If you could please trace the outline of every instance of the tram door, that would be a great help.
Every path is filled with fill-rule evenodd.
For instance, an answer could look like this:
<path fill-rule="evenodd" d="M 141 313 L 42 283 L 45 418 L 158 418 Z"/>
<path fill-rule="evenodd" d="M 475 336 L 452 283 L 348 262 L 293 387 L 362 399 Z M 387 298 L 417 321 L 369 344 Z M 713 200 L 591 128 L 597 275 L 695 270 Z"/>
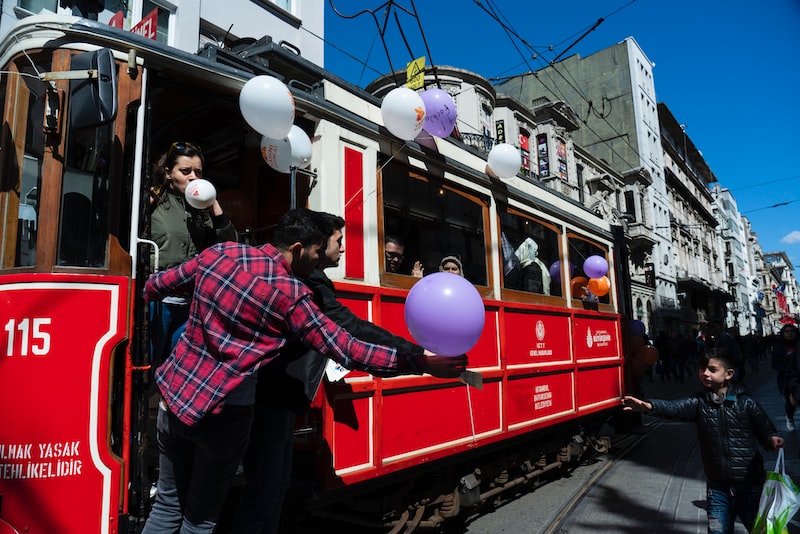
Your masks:
<path fill-rule="evenodd" d="M 0 404 L 3 413 L 0 428 L 0 520 L 20 532 L 120 532 L 127 509 L 126 466 L 130 451 L 130 426 L 126 403 L 131 387 L 130 345 L 133 306 L 130 245 L 132 182 L 126 149 L 130 102 L 138 102 L 139 82 L 130 77 L 117 78 L 118 66 L 110 51 L 80 52 L 46 49 L 16 56 L 2 68 L 2 124 L 0 178 L 0 345 Z M 71 80 L 62 73 L 93 68 L 99 77 Z"/>

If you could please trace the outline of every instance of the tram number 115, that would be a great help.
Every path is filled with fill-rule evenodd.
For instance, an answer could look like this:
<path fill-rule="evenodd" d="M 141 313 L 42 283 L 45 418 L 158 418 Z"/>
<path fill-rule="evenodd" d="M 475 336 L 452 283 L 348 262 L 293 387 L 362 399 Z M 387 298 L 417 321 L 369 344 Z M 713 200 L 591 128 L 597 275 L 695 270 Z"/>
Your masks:
<path fill-rule="evenodd" d="M 19 333 L 19 350 L 18 355 L 23 357 L 31 354 L 35 356 L 44 356 L 48 354 L 50 350 L 51 337 L 47 327 L 51 324 L 51 318 L 25 318 L 17 321 L 13 317 L 4 325 L 4 329 L 7 335 L 6 352 L 6 356 L 10 357 L 15 354 L 16 341 L 17 333 Z"/>

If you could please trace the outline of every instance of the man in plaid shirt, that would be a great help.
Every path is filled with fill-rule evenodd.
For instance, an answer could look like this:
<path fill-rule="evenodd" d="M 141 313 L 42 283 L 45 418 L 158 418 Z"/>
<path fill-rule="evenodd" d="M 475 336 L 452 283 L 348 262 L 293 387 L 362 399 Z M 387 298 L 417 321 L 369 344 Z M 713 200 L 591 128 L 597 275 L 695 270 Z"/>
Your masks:
<path fill-rule="evenodd" d="M 300 208 L 286 213 L 276 228 L 274 242 L 256 248 L 231 242 L 214 245 L 185 263 L 152 276 L 145 285 L 145 297 L 149 302 L 179 292 L 194 292 L 186 330 L 168 360 L 156 371 L 156 381 L 164 400 L 157 422 L 160 457 L 156 499 L 142 534 L 169 532 L 213 532 L 231 481 L 247 445 L 253 413 L 257 368 L 278 356 L 296 340 L 350 368 L 378 372 L 422 373 L 438 361 L 439 376 L 457 377 L 466 367 L 466 356 L 443 359 L 430 353 L 398 355 L 397 350 L 359 341 L 322 314 L 312 300 L 312 292 L 294 276 L 307 278 L 318 265 L 333 229 L 320 214 Z"/>

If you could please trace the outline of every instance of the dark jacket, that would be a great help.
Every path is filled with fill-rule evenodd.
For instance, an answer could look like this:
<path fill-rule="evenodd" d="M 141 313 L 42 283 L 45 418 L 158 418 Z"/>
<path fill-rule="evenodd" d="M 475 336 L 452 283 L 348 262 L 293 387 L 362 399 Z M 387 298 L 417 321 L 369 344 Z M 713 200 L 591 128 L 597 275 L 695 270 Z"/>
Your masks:
<path fill-rule="evenodd" d="M 793 387 L 797 385 L 798 378 L 797 353 L 797 344 L 787 346 L 785 343 L 778 343 L 773 348 L 771 359 L 771 367 L 777 371 L 776 376 L 778 388 L 781 394 L 788 395 Z"/>
<path fill-rule="evenodd" d="M 745 482 L 757 484 L 763 482 L 765 475 L 763 459 L 758 450 L 759 443 L 766 448 L 771 448 L 770 438 L 778 434 L 775 427 L 759 403 L 738 383 L 730 382 L 725 398 L 721 405 L 713 402 L 709 389 L 687 398 L 672 400 L 651 400 L 654 415 L 696 422 L 702 461 L 707 479 L 712 482 Z"/>
<path fill-rule="evenodd" d="M 293 350 L 287 350 L 284 355 L 264 366 L 260 372 L 257 391 L 257 403 L 284 406 L 299 415 L 308 410 L 321 382 L 328 358 L 298 343 Z M 316 269 L 304 283 L 314 292 L 313 300 L 328 317 L 351 334 L 355 338 L 372 343 L 397 348 L 405 352 L 420 354 L 425 350 L 420 346 L 415 344 L 355 315 L 350 309 L 337 300 L 333 283 L 322 270 Z"/>

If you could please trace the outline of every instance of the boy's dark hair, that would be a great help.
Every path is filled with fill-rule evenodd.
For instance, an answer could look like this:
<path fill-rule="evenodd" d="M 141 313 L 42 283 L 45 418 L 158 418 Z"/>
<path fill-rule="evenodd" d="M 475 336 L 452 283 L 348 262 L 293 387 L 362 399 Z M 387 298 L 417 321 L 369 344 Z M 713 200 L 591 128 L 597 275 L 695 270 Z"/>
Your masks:
<path fill-rule="evenodd" d="M 332 214 L 325 212 L 319 212 L 319 215 L 325 219 L 332 228 L 332 232 L 337 230 L 341 230 L 345 225 L 345 220 L 341 217 L 337 215 Z"/>
<path fill-rule="evenodd" d="M 298 208 L 289 211 L 281 217 L 275 229 L 273 241 L 273 245 L 280 249 L 286 249 L 296 242 L 301 243 L 304 248 L 316 244 L 325 246 L 333 230 L 331 223 L 319 213 L 305 208 Z"/>
<path fill-rule="evenodd" d="M 698 365 L 700 369 L 704 369 L 712 358 L 717 360 L 727 369 L 734 369 L 734 363 L 730 355 L 723 348 L 714 348 L 708 350 L 699 358 Z"/>

